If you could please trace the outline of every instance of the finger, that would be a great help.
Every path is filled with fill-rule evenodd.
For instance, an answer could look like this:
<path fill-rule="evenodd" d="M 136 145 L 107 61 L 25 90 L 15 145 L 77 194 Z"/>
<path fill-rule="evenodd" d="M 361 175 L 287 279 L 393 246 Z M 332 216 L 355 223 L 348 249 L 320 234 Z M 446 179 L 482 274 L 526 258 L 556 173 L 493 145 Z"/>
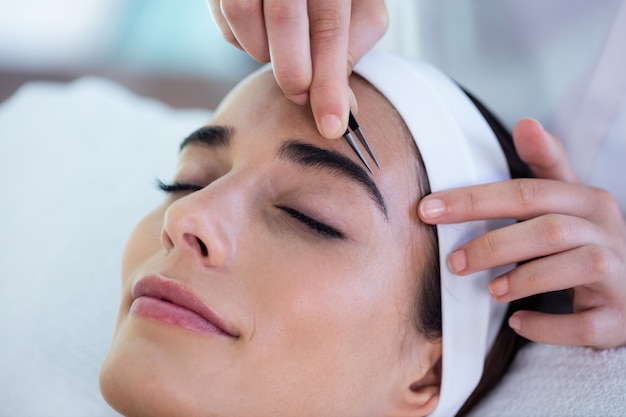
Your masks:
<path fill-rule="evenodd" d="M 389 23 L 389 18 L 386 6 L 384 0 L 364 0 L 357 2 L 353 2 L 351 12 L 349 32 L 348 55 L 348 73 L 350 73 L 356 64 L 364 54 L 368 51 L 380 40 L 387 30 Z"/>
<path fill-rule="evenodd" d="M 269 51 L 276 80 L 287 97 L 298 104 L 307 104 L 309 100 L 309 90 L 312 78 L 312 65 L 310 48 L 309 27 L 307 4 L 306 0 L 265 0 L 264 11 L 267 28 L 267 34 L 269 41 Z"/>
<path fill-rule="evenodd" d="M 222 2 L 221 7 L 221 11 L 239 45 L 246 52 L 253 58 L 260 62 L 269 62 L 270 57 L 263 11 L 263 0 L 230 0 Z"/>
<path fill-rule="evenodd" d="M 382 37 L 388 28 L 389 22 L 389 18 L 386 6 L 384 0 L 364 0 L 352 5 L 349 33 L 347 62 L 348 66 L 348 73 L 349 75 L 356 64 Z M 349 88 L 350 108 L 354 115 L 358 114 L 358 104 L 353 92 Z"/>
<path fill-rule="evenodd" d="M 552 180 L 525 178 L 459 188 L 437 192 L 423 198 L 419 205 L 419 214 L 421 219 L 428 223 L 455 223 L 481 219 L 512 218 L 520 220 L 524 220 L 548 213 L 557 213 L 587 218 L 595 215 L 599 208 L 598 199 L 607 200 L 606 193 L 601 190 L 589 187 Z"/>
<path fill-rule="evenodd" d="M 225 40 L 234 46 L 243 51 L 243 49 L 237 40 L 232 31 L 226 19 L 222 13 L 220 0 L 206 0 L 208 6 L 213 20 Z"/>
<path fill-rule="evenodd" d="M 464 275 L 478 271 L 527 260 L 550 255 L 577 248 L 584 245 L 603 244 L 604 240 L 599 228 L 589 221 L 576 217 L 550 214 L 488 232 L 458 247 L 449 257 L 448 263 L 451 270 L 457 274 Z"/>
<path fill-rule="evenodd" d="M 308 10 L 310 25 L 311 53 L 313 69 L 313 73 L 310 91 L 310 97 L 311 105 L 318 129 L 322 135 L 328 138 L 338 138 L 344 133 L 347 127 L 348 114 L 350 103 L 348 81 L 348 47 L 351 6 L 349 1 L 333 0 L 318 0 L 309 4 Z"/>
<path fill-rule="evenodd" d="M 544 130 L 540 123 L 535 120 L 527 118 L 518 122 L 513 131 L 513 138 L 516 149 L 521 159 L 529 165 L 534 175 L 539 178 L 552 179 L 560 180 L 572 183 L 578 183 L 579 179 L 562 144 L 555 136 Z"/>
<path fill-rule="evenodd" d="M 623 332 L 617 332 L 613 330 L 623 328 L 620 322 L 621 316 L 609 307 L 601 307 L 574 314 L 549 314 L 531 311 L 516 311 L 509 320 L 509 324 L 519 335 L 535 342 L 558 345 L 583 346 L 589 346 L 599 348 L 609 348 L 619 346 L 624 343 L 625 338 Z"/>
<path fill-rule="evenodd" d="M 620 260 L 610 250 L 598 245 L 586 245 L 584 246 L 550 256 L 537 259 L 519 266 L 493 280 L 489 286 L 489 291 L 496 300 L 502 302 L 508 302 L 537 294 L 542 294 L 554 291 L 564 290 L 583 285 L 606 288 L 612 277 L 611 272 L 617 269 Z"/>

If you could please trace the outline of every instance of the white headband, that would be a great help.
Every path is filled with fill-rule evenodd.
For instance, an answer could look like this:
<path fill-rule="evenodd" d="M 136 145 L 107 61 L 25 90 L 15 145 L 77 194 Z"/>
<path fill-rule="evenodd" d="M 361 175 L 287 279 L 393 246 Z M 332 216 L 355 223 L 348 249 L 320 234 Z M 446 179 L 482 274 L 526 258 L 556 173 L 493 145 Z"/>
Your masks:
<path fill-rule="evenodd" d="M 509 179 L 510 175 L 503 152 L 494 133 L 480 112 L 458 85 L 435 68 L 423 62 L 412 61 L 376 49 L 363 57 L 354 70 L 378 89 L 392 104 L 400 114 L 413 136 L 423 158 L 432 192 L 458 187 Z M 468 276 L 456 276 L 447 268 L 447 258 L 455 247 L 489 231 L 509 223 L 501 221 L 475 221 L 456 225 L 437 225 L 440 259 L 442 296 L 443 344 L 442 379 L 439 405 L 430 417 L 451 417 L 458 411 L 476 387 L 483 373 L 484 360 L 491 347 L 503 320 L 507 305 L 495 302 L 489 295 L 487 285 L 493 278 L 507 270 L 502 268 L 472 274 Z"/>

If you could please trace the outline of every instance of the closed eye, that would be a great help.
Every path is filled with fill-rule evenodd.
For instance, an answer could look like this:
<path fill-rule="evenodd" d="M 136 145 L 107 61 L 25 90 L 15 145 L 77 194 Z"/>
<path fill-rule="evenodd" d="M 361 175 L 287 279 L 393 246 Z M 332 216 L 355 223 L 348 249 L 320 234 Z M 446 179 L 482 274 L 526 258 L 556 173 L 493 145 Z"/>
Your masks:
<path fill-rule="evenodd" d="M 180 182 L 175 182 L 169 184 L 157 179 L 157 188 L 167 193 L 186 192 L 193 192 L 201 190 L 204 187 L 196 184 Z"/>
<path fill-rule="evenodd" d="M 280 209 L 296 220 L 303 224 L 312 231 L 326 238 L 345 240 L 345 236 L 335 228 L 306 215 L 290 207 L 276 206 Z M 157 180 L 157 187 L 161 190 L 167 193 L 192 192 L 199 191 L 205 187 L 195 184 L 182 182 L 166 183 L 160 180 Z"/>
<path fill-rule="evenodd" d="M 289 207 L 277 206 L 278 208 L 282 210 L 290 216 L 298 221 L 314 232 L 326 238 L 337 239 L 345 239 L 345 236 L 340 232 L 334 228 L 324 223 L 314 219 L 296 210 Z"/>

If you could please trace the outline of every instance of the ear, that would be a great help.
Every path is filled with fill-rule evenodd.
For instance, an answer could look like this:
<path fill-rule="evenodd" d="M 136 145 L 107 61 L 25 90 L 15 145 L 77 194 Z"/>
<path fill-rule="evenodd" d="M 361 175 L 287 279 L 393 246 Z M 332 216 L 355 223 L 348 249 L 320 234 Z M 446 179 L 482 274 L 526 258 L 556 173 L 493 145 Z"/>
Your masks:
<path fill-rule="evenodd" d="M 400 392 L 393 411 L 390 415 L 394 417 L 409 417 L 426 416 L 432 413 L 438 405 L 441 386 L 442 345 L 441 340 L 433 342 L 422 338 L 417 346 L 413 346 L 413 351 L 407 354 L 406 371 L 399 387 Z"/>

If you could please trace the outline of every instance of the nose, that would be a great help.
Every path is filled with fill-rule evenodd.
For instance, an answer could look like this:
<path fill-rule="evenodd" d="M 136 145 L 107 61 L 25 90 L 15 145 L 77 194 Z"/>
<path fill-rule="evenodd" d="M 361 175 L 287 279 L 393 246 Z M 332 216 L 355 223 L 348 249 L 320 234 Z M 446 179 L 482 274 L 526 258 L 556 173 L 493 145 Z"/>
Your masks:
<path fill-rule="evenodd" d="M 161 244 L 168 254 L 176 252 L 181 256 L 198 261 L 205 266 L 215 268 L 226 266 L 234 256 L 238 232 L 243 221 L 242 201 L 234 191 L 220 192 L 217 188 L 212 190 L 210 186 L 174 201 L 166 210 L 161 235 Z"/>

